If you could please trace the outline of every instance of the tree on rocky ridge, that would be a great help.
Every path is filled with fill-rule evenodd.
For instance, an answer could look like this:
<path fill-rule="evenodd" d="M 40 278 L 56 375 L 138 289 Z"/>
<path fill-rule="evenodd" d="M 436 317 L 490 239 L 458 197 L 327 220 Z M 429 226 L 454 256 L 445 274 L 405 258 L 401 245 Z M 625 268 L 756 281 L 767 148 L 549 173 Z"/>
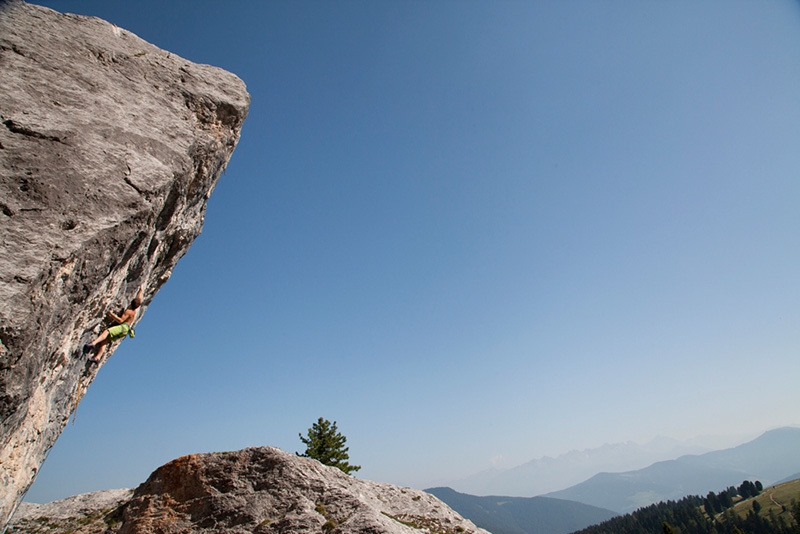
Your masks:
<path fill-rule="evenodd" d="M 349 456 L 349 448 L 345 446 L 346 437 L 338 432 L 336 421 L 332 423 L 321 417 L 308 430 L 308 438 L 299 433 L 300 440 L 306 445 L 306 451 L 301 456 L 315 459 L 326 465 L 335 467 L 347 474 L 360 470 L 361 466 L 352 465 L 348 464 Z"/>

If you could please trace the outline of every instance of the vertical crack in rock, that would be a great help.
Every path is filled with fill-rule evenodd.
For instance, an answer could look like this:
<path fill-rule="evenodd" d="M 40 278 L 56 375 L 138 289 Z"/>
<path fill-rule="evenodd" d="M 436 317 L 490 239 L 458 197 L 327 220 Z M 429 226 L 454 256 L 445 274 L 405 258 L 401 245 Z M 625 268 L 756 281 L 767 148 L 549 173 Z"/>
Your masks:
<path fill-rule="evenodd" d="M 193 63 L 155 47 L 127 31 L 96 18 L 67 15 L 19 1 L 0 2 L 0 290 L 0 486 L 0 526 L 6 522 L 97 372 L 80 350 L 102 328 L 105 312 L 128 304 L 141 284 L 146 296 L 139 317 L 203 227 L 206 202 L 236 146 L 249 106 L 249 96 L 241 79 L 220 69 Z"/>

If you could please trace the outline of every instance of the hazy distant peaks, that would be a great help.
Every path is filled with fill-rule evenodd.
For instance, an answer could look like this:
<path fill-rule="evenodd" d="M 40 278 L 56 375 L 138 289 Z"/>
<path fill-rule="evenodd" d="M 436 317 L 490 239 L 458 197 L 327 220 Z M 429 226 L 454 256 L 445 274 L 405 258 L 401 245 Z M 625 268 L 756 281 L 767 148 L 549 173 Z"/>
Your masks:
<path fill-rule="evenodd" d="M 698 454 L 710 451 L 707 447 L 660 436 L 643 445 L 631 441 L 613 444 L 605 444 L 596 448 L 570 451 L 556 457 L 544 456 L 515 467 L 504 470 L 493 467 L 449 485 L 458 491 L 478 495 L 502 495 L 528 497 L 559 490 L 578 483 L 600 472 L 616 472 L 640 469 L 659 461 L 670 460 L 686 454 Z"/>

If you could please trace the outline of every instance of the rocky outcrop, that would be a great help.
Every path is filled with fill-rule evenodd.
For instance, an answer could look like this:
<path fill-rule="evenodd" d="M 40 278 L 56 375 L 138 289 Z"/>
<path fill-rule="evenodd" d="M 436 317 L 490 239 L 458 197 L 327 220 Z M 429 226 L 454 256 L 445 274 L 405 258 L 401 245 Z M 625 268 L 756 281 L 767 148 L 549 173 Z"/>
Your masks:
<path fill-rule="evenodd" d="M 89 364 L 79 348 L 102 329 L 107 310 L 121 311 L 142 285 L 146 290 L 142 312 L 201 230 L 207 200 L 236 146 L 250 101 L 243 83 L 234 75 L 210 66 L 194 64 L 151 45 L 127 31 L 96 18 L 67 15 L 19 1 L 0 2 L 0 273 L 0 486 L 0 525 L 4 524 L 17 502 L 33 481 L 39 467 L 96 374 L 97 366 Z"/>
<path fill-rule="evenodd" d="M 452 534 L 487 533 L 456 513 L 436 497 L 418 490 L 356 479 L 332 467 L 269 447 L 260 447 L 235 452 L 194 455 L 179 458 L 159 468 L 117 510 L 109 510 L 108 505 L 116 495 L 104 493 L 50 505 L 50 516 L 46 507 L 25 510 L 25 515 L 15 519 L 13 532 L 33 532 L 43 523 L 70 528 L 63 520 L 68 515 L 87 532 L 136 533 L 253 533 L 260 534 L 333 532 L 339 534 L 358 533 L 381 534 Z M 93 507 L 85 505 L 92 500 L 101 503 Z"/>
<path fill-rule="evenodd" d="M 109 524 L 114 525 L 120 523 L 112 513 L 132 497 L 132 489 L 116 489 L 83 494 L 46 504 L 38 504 L 21 502 L 12 520 L 13 525 L 7 530 L 8 534 L 41 534 L 45 532 L 58 533 L 102 534 L 109 530 Z"/>

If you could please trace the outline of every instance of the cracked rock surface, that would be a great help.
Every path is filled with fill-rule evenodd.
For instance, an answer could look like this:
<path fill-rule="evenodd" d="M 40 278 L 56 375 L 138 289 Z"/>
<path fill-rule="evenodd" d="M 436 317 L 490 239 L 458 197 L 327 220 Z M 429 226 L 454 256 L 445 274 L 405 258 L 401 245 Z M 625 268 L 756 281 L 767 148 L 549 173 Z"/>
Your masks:
<path fill-rule="evenodd" d="M 138 318 L 202 229 L 206 202 L 236 146 L 249 106 L 249 96 L 241 79 L 218 68 L 192 63 L 154 46 L 123 29 L 96 18 L 67 15 L 19 1 L 0 2 L 0 300 L 0 487 L 0 526 L 4 525 L 98 370 L 79 349 L 105 327 L 104 316 L 109 309 L 119 314 L 143 285 L 146 294 Z"/>
<path fill-rule="evenodd" d="M 340 534 L 489 534 L 458 514 L 437 498 L 423 491 L 357 479 L 335 468 L 270 447 L 261 447 L 232 452 L 191 455 L 176 459 L 159 468 L 130 495 L 121 490 L 79 496 L 47 505 L 27 505 L 13 527 L 14 533 L 35 532 L 43 522 L 65 532 L 79 524 L 84 532 L 139 533 L 238 533 L 277 534 L 330 532 Z M 118 508 L 110 509 L 109 503 L 118 504 Z"/>
<path fill-rule="evenodd" d="M 131 498 L 132 489 L 116 489 L 82 494 L 46 504 L 37 504 L 25 502 L 20 503 L 7 532 L 11 534 L 40 534 L 47 532 L 56 534 L 61 533 L 102 534 L 108 531 L 115 523 L 112 512 Z"/>

